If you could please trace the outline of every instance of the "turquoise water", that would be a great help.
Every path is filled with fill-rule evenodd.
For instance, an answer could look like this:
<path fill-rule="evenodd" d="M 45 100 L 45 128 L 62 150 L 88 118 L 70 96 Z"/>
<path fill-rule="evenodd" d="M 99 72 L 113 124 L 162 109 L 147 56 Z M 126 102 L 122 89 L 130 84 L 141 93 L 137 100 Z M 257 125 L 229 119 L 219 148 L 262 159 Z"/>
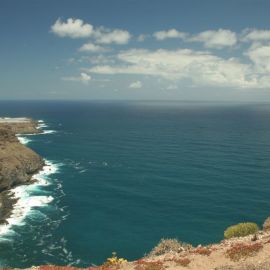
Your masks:
<path fill-rule="evenodd" d="M 222 240 L 224 228 L 234 223 L 245 221 L 253 221 L 261 224 L 270 213 L 270 105 L 263 104 L 164 102 L 36 102 L 0 102 L 0 116 L 26 116 L 44 120 L 48 127 L 44 128 L 57 132 L 36 136 L 30 136 L 28 145 L 57 166 L 59 171 L 47 177 L 49 185 L 36 188 L 30 195 L 52 196 L 55 200 L 41 207 L 34 207 L 24 220 L 24 225 L 13 226 L 9 234 L 3 235 L 0 240 L 0 261 L 4 266 L 21 267 L 50 263 L 51 264 L 86 266 L 103 262 L 115 250 L 119 255 L 131 260 L 140 257 L 150 250 L 163 237 L 174 237 L 193 244 L 206 243 Z"/>

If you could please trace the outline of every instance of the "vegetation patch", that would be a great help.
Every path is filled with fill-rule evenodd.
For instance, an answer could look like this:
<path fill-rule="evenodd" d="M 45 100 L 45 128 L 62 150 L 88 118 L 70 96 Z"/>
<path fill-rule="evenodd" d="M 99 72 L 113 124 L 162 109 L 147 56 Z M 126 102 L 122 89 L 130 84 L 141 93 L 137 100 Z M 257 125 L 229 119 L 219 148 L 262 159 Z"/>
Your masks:
<path fill-rule="evenodd" d="M 203 255 L 208 256 L 211 254 L 211 250 L 209 248 L 203 247 L 198 247 L 194 249 L 193 252 L 195 254 Z"/>
<path fill-rule="evenodd" d="M 234 245 L 226 251 L 226 256 L 232 260 L 235 261 L 237 261 L 243 258 L 246 258 L 254 255 L 263 248 L 263 245 L 259 243 L 249 244 L 243 243 L 239 243 Z"/>
<path fill-rule="evenodd" d="M 264 222 L 263 226 L 263 230 L 266 231 L 270 231 L 270 217 L 268 217 Z"/>
<path fill-rule="evenodd" d="M 127 260 L 123 258 L 118 258 L 116 252 L 113 252 L 112 255 L 112 257 L 107 258 L 106 262 L 102 264 L 102 265 L 97 268 L 100 270 L 106 270 L 115 269 L 119 269 L 122 264 L 127 263 Z"/>
<path fill-rule="evenodd" d="M 166 261 L 167 263 L 167 261 L 176 263 L 176 265 L 183 266 L 184 266 L 184 267 L 189 265 L 191 261 L 189 258 L 185 257 L 171 257 L 173 258 L 165 259 L 163 260 Z"/>
<path fill-rule="evenodd" d="M 151 252 L 150 251 L 149 256 L 157 256 L 165 254 L 169 252 L 174 252 L 179 253 L 183 251 L 184 250 L 188 250 L 192 248 L 192 245 L 178 241 L 177 239 L 161 239 L 157 246 L 153 248 Z"/>
<path fill-rule="evenodd" d="M 235 237 L 241 237 L 256 233 L 259 229 L 258 225 L 255 223 L 248 222 L 246 223 L 239 223 L 239 224 L 228 227 L 225 231 L 224 234 L 225 239 L 227 239 Z"/>

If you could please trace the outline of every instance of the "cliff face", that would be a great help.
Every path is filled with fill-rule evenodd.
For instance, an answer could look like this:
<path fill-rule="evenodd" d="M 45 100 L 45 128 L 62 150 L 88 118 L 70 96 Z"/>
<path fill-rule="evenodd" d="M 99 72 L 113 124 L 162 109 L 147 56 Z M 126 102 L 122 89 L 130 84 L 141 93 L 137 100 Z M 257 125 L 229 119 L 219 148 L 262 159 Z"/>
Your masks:
<path fill-rule="evenodd" d="M 10 194 L 9 189 L 18 185 L 31 183 L 31 179 L 34 174 L 39 171 L 43 167 L 44 163 L 43 159 L 36 153 L 19 142 L 14 132 L 27 133 L 31 133 L 35 130 L 36 133 L 40 131 L 35 129 L 32 122 L 26 123 L 21 123 L 18 125 L 14 124 L 10 125 L 5 123 L 6 124 L 0 124 L 0 223 L 7 218 L 10 213 L 12 209 L 12 205 L 15 201 L 10 198 Z"/>
<path fill-rule="evenodd" d="M 40 156 L 30 149 L 19 143 L 19 142 L 12 130 L 8 128 L 0 128 L 0 192 L 6 189 L 8 189 L 16 185 L 25 183 L 30 181 L 32 175 L 40 169 L 41 169 L 43 165 L 43 161 Z"/>

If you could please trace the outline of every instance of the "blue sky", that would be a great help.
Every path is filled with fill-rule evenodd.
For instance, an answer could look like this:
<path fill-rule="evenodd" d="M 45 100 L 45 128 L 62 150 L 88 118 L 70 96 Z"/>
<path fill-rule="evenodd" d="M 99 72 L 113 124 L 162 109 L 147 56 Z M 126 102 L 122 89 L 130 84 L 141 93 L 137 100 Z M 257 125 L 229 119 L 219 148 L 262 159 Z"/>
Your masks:
<path fill-rule="evenodd" d="M 207 100 L 270 101 L 270 25 L 269 18 L 270 2 L 266 0 L 187 0 L 79 0 L 73 1 L 65 0 L 1 0 L 0 7 L 0 99 L 117 99 Z"/>

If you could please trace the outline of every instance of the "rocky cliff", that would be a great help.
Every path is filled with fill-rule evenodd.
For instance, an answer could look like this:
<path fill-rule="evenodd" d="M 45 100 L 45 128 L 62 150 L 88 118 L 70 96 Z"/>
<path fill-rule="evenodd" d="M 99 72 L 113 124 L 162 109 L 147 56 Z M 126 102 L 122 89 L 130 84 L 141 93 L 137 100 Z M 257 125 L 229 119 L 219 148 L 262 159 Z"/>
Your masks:
<path fill-rule="evenodd" d="M 0 223 L 3 223 L 10 214 L 14 200 L 11 195 L 9 191 L 12 188 L 18 185 L 31 183 L 33 181 L 32 176 L 36 173 L 43 167 L 44 163 L 43 159 L 36 153 L 19 142 L 16 136 L 16 133 L 37 133 L 40 131 L 36 129 L 33 120 L 25 123 L 14 123 L 10 124 L 8 123 L 0 124 Z"/>

